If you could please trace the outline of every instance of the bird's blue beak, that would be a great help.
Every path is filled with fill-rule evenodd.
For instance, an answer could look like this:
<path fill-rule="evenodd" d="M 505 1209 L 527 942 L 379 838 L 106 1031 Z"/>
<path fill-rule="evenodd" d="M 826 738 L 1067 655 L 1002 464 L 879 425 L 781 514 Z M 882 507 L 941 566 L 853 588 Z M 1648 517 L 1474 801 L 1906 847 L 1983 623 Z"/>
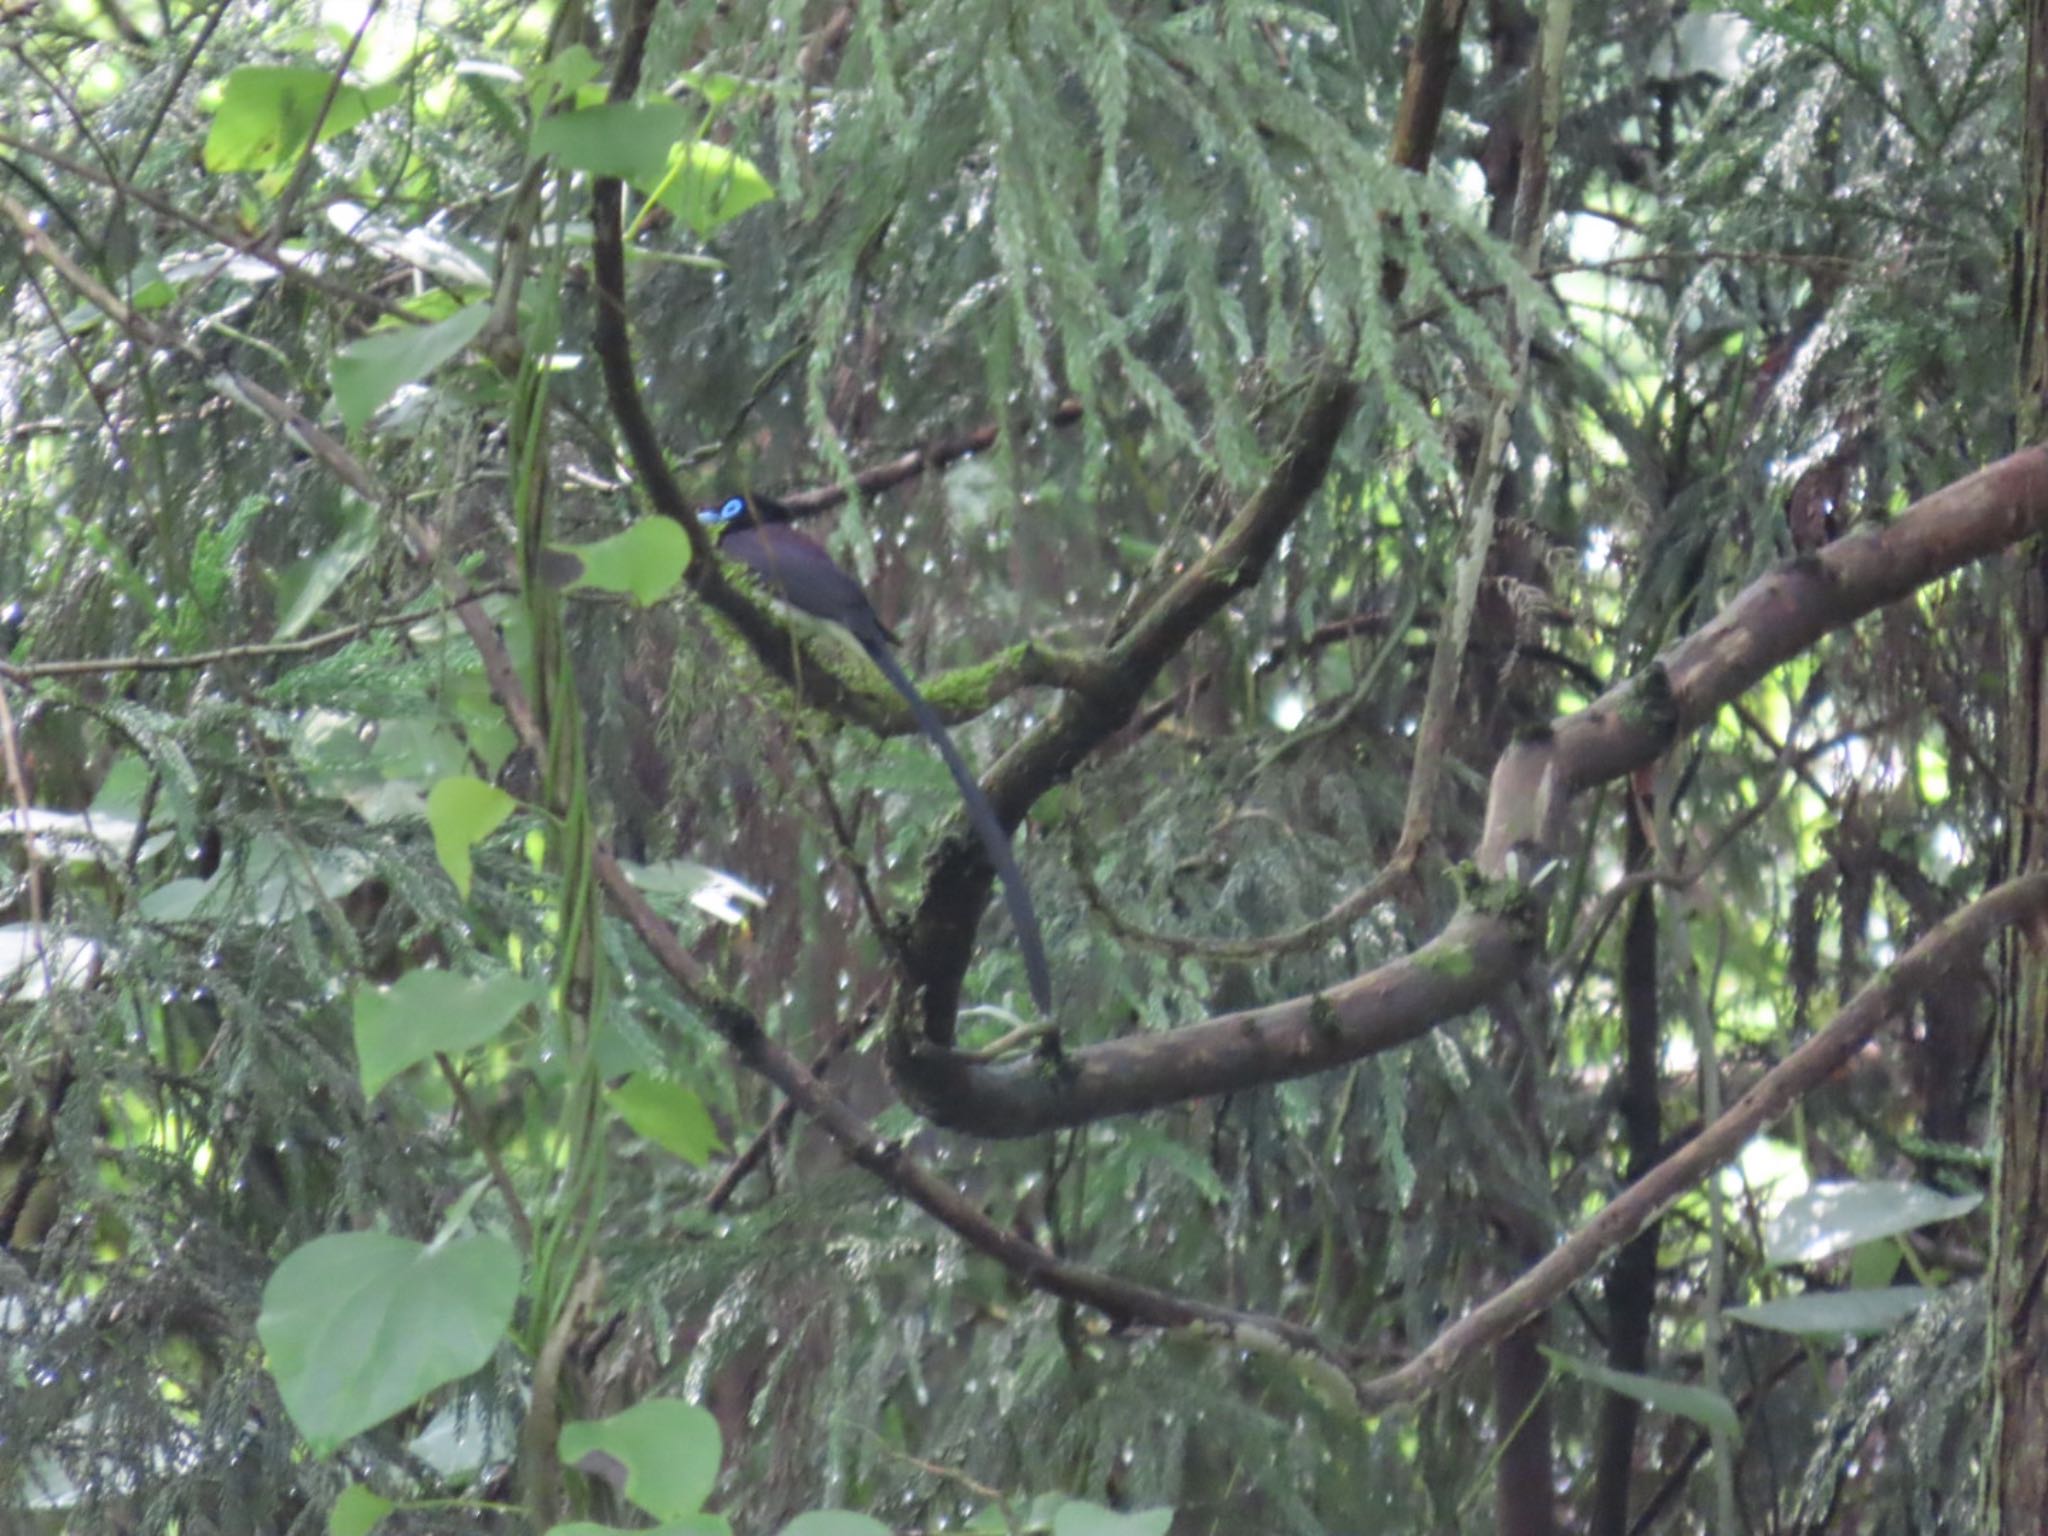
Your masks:
<path fill-rule="evenodd" d="M 719 526 L 733 521 L 742 515 L 746 508 L 745 498 L 734 496 L 718 507 L 700 509 L 698 515 L 701 522 L 708 525 Z"/>

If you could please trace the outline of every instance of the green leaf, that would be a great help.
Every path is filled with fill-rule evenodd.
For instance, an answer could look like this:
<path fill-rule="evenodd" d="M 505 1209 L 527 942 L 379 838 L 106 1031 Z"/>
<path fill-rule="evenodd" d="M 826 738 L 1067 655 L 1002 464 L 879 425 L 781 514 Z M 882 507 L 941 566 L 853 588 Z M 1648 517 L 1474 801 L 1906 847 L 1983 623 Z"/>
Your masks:
<path fill-rule="evenodd" d="M 664 1523 L 655 1527 L 621 1528 L 590 1522 L 571 1522 L 550 1527 L 545 1536 L 731 1536 L 731 1525 L 723 1516 L 699 1513 L 679 1521 Z"/>
<path fill-rule="evenodd" d="M 1816 1293 L 1728 1309 L 1724 1315 L 1760 1328 L 1804 1336 L 1833 1338 L 1848 1335 L 1868 1335 L 1886 1332 L 1911 1313 L 1939 1296 L 1938 1290 L 1913 1285 L 1831 1293 Z"/>
<path fill-rule="evenodd" d="M 509 971 L 486 977 L 471 977 L 440 970 L 423 969 L 410 972 L 388 987 L 360 986 L 353 998 L 354 1037 L 365 1098 L 372 1098 L 396 1075 L 440 1052 L 454 1055 L 495 1038 L 522 1010 L 538 1001 L 542 994 L 538 985 Z"/>
<path fill-rule="evenodd" d="M 651 895 L 687 900 L 693 907 L 723 922 L 734 924 L 746 922 L 748 916 L 742 903 L 765 908 L 769 897 L 726 872 L 688 860 L 676 859 L 645 865 L 626 863 L 622 866 L 634 884 Z"/>
<path fill-rule="evenodd" d="M 1172 1522 L 1173 1512 L 1171 1508 L 1156 1508 L 1124 1514 L 1086 1501 L 1072 1500 L 1060 1506 L 1054 1517 L 1052 1528 L 1053 1536 L 1165 1536 Z"/>
<path fill-rule="evenodd" d="M 531 144 L 535 155 L 553 155 L 564 165 L 593 175 L 625 179 L 644 190 L 654 185 L 668 168 L 670 151 L 689 130 L 689 120 L 683 108 L 671 101 L 608 104 L 547 117 L 536 126 Z"/>
<path fill-rule="evenodd" d="M 139 905 L 143 915 L 153 921 L 170 922 L 201 920 L 257 925 L 271 924 L 319 907 L 321 900 L 345 896 L 369 879 L 375 868 L 367 856 L 352 848 L 310 848 L 265 834 L 257 836 L 210 880 L 174 879 L 150 892 Z"/>
<path fill-rule="evenodd" d="M 334 540 L 324 549 L 291 565 L 280 575 L 278 587 L 285 609 L 273 638 L 280 641 L 293 638 L 314 618 L 330 596 L 375 551 L 382 522 L 378 511 L 366 503 L 353 501 L 342 518 Z"/>
<path fill-rule="evenodd" d="M 519 87 L 524 83 L 518 71 L 505 66 L 481 60 L 466 60 L 457 64 L 454 72 L 457 80 L 473 97 L 492 126 L 509 138 L 516 140 L 525 127 L 520 117 L 498 89 L 500 85 Z"/>
<path fill-rule="evenodd" d="M 387 1234 L 364 1232 L 323 1236 L 297 1249 L 280 1264 L 265 1287 L 256 1328 L 282 1399 L 301 1435 L 322 1455 L 450 1382 L 485 1365 L 510 1323 L 520 1277 L 519 1256 L 505 1239 L 484 1233 L 434 1248 Z"/>
<path fill-rule="evenodd" d="M 626 594 L 644 608 L 675 592 L 690 561 L 691 551 L 687 533 L 671 519 L 646 516 L 615 535 L 586 545 L 560 544 L 549 546 L 548 580 L 564 590 L 592 589 Z"/>
<path fill-rule="evenodd" d="M 274 170 L 296 159 L 305 147 L 317 118 L 322 142 L 348 130 L 399 97 L 395 84 L 368 89 L 344 85 L 337 89 L 323 119 L 319 114 L 328 100 L 333 76 L 318 67 L 249 66 L 236 69 L 228 77 L 202 154 L 204 168 L 213 173 Z"/>
<path fill-rule="evenodd" d="M 622 1467 L 624 1496 L 658 1520 L 677 1521 L 700 1511 L 717 1478 L 723 1444 L 716 1420 L 706 1410 L 675 1399 L 649 1399 L 605 1420 L 571 1422 L 562 1428 L 558 1448 L 563 1463 L 610 1481 L 611 1468 Z"/>
<path fill-rule="evenodd" d="M 763 175 L 751 161 L 724 146 L 701 140 L 675 146 L 661 180 L 652 188 L 643 188 L 688 224 L 701 238 L 776 195 Z"/>
<path fill-rule="evenodd" d="M 783 1528 L 781 1536 L 893 1536 L 890 1528 L 868 1515 L 836 1510 L 822 1510 L 801 1514 Z"/>
<path fill-rule="evenodd" d="M 700 1097 L 685 1085 L 637 1072 L 606 1096 L 633 1131 L 696 1167 L 703 1167 L 723 1143 Z"/>
<path fill-rule="evenodd" d="M 558 96 L 575 92 L 597 79 L 603 73 L 603 67 L 585 44 L 576 43 L 556 54 L 534 71 L 529 91 L 536 104 L 544 104 Z"/>
<path fill-rule="evenodd" d="M 1739 1422 L 1733 1404 L 1722 1394 L 1702 1388 L 1616 1370 L 1570 1356 L 1546 1347 L 1543 1352 L 1560 1370 L 1661 1411 L 1684 1418 L 1731 1439 L 1739 1439 Z"/>
<path fill-rule="evenodd" d="M 532 140 L 535 154 L 554 154 L 562 164 L 595 175 L 621 178 L 672 211 L 702 237 L 776 195 L 767 180 L 751 161 L 724 146 L 693 138 L 691 121 L 680 106 L 666 100 L 603 105 L 547 118 L 537 126 Z"/>
<path fill-rule="evenodd" d="M 351 1484 L 342 1493 L 331 1510 L 328 1522 L 328 1536 L 367 1536 L 394 1506 L 392 1501 L 376 1494 L 361 1484 Z"/>
<path fill-rule="evenodd" d="M 1974 1209 L 1983 1200 L 1980 1191 L 1951 1196 L 1907 1181 L 1843 1181 L 1819 1184 L 1787 1202 L 1766 1227 L 1765 1258 L 1770 1265 L 1818 1261 L 1853 1246 L 1960 1216 Z"/>
<path fill-rule="evenodd" d="M 488 303 L 470 304 L 441 322 L 424 326 L 401 326 L 375 331 L 344 348 L 333 360 L 332 375 L 335 402 L 349 431 L 359 430 L 401 387 L 419 380 L 462 351 L 479 334 L 491 313 Z"/>
<path fill-rule="evenodd" d="M 474 777 L 458 775 L 441 779 L 428 794 L 426 808 L 438 858 L 465 900 L 469 896 L 472 882 L 471 847 L 501 826 L 518 804 L 511 795 Z"/>

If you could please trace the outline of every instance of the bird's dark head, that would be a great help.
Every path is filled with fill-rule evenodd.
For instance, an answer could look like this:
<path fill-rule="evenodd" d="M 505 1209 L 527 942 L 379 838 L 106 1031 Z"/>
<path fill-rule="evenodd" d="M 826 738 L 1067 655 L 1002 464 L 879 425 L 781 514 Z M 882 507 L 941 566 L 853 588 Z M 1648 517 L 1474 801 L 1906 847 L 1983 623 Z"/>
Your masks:
<path fill-rule="evenodd" d="M 708 527 L 730 529 L 746 525 L 756 521 L 747 499 L 742 496 L 732 496 L 716 507 L 701 508 L 698 513 L 699 521 Z"/>
<path fill-rule="evenodd" d="M 786 509 L 765 497 L 754 495 L 733 495 L 717 506 L 701 508 L 698 513 L 699 521 L 708 527 L 730 531 L 789 521 Z"/>

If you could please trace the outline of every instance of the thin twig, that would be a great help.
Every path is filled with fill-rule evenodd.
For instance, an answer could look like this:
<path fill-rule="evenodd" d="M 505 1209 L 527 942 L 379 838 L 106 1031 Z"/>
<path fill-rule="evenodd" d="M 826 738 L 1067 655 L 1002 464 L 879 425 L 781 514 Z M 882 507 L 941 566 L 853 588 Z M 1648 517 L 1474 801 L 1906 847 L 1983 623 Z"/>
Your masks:
<path fill-rule="evenodd" d="M 521 1253 L 531 1255 L 534 1250 L 534 1230 L 529 1216 L 498 1150 L 488 1133 L 488 1126 L 448 1054 L 436 1051 L 435 1060 L 450 1090 L 466 1129 L 482 1155 L 493 1183 L 506 1203 Z"/>
<path fill-rule="evenodd" d="M 453 610 L 454 602 L 443 603 L 340 627 L 296 640 L 240 644 L 178 655 L 134 655 L 68 659 L 34 663 L 0 663 L 0 676 L 22 685 L 39 679 L 132 672 L 169 672 L 201 668 L 222 663 L 304 655 L 324 650 L 384 629 L 406 627 Z M 470 598 L 505 594 L 517 589 L 504 583 L 474 590 Z"/>

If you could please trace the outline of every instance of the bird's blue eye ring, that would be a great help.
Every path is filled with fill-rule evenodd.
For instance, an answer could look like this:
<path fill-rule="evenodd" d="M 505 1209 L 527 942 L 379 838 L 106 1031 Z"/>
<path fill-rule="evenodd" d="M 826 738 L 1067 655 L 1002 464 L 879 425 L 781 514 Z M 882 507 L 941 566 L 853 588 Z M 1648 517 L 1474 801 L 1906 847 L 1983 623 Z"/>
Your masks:
<path fill-rule="evenodd" d="M 698 515 L 701 522 L 712 525 L 721 525 L 734 521 L 743 515 L 747 505 L 744 497 L 734 496 L 715 509 L 707 508 L 700 511 Z"/>

